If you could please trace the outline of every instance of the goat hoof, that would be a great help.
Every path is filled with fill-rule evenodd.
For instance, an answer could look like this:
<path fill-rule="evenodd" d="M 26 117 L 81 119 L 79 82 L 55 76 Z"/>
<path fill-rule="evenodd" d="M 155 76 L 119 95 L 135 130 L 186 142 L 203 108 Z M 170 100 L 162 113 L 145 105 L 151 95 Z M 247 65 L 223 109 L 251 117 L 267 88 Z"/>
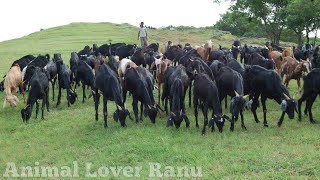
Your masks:
<path fill-rule="evenodd" d="M 269 127 L 267 123 L 266 124 L 265 122 L 264 127 Z M 278 122 L 278 124 L 279 124 L 279 123 Z M 280 127 L 280 126 L 279 125 L 279 127 Z"/>
<path fill-rule="evenodd" d="M 260 123 L 260 121 L 258 120 L 256 120 L 256 123 Z"/>
<path fill-rule="evenodd" d="M 281 124 L 283 123 L 278 122 L 278 127 L 281 127 Z"/>
<path fill-rule="evenodd" d="M 247 129 L 245 125 L 242 125 L 242 129 L 247 130 Z"/>
<path fill-rule="evenodd" d="M 199 128 L 199 124 L 196 124 L 196 127 Z"/>
<path fill-rule="evenodd" d="M 310 120 L 311 125 L 312 124 L 313 124 L 317 123 L 313 120 Z"/>
<path fill-rule="evenodd" d="M 234 130 L 234 128 L 232 127 L 230 127 L 230 131 L 233 132 Z"/>

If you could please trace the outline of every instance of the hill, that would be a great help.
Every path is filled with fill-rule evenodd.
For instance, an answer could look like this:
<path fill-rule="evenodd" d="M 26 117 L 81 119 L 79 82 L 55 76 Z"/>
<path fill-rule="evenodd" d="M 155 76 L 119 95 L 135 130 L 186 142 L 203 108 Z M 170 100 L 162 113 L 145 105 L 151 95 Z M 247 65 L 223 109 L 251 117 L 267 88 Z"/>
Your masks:
<path fill-rule="evenodd" d="M 130 166 L 136 169 L 141 169 L 135 179 L 150 177 L 153 168 L 160 168 L 160 173 L 166 178 L 165 170 L 169 174 L 174 173 L 178 176 L 178 169 L 186 168 L 187 175 L 191 176 L 191 169 L 201 168 L 201 174 L 204 179 L 242 179 L 246 178 L 269 179 L 297 179 L 315 179 L 320 177 L 320 161 L 319 124 L 311 125 L 308 121 L 308 117 L 304 116 L 302 122 L 295 120 L 289 120 L 286 115 L 281 129 L 276 126 L 281 113 L 279 105 L 271 100 L 267 101 L 269 128 L 264 128 L 262 123 L 256 124 L 250 111 L 244 113 L 245 122 L 247 130 L 242 130 L 239 121 L 235 123 L 235 132 L 229 132 L 230 123 L 226 122 L 223 133 L 207 131 L 206 136 L 201 136 L 201 129 L 195 127 L 194 108 L 187 108 L 187 113 L 191 122 L 189 130 L 183 123 L 180 129 L 165 127 L 167 116 L 162 112 L 154 125 L 146 116 L 142 124 L 138 124 L 127 119 L 127 128 L 122 128 L 119 123 L 113 121 L 112 115 L 115 110 L 115 102 L 108 101 L 108 129 L 103 128 L 102 102 L 99 111 L 99 122 L 94 120 L 94 104 L 92 99 L 88 99 L 82 105 L 82 89 L 78 88 L 78 99 L 74 105 L 67 107 L 65 89 L 62 93 L 61 104 L 57 109 L 52 99 L 50 90 L 50 112 L 45 112 L 45 120 L 35 120 L 35 107 L 29 124 L 22 123 L 20 110 L 24 107 L 21 94 L 19 96 L 20 102 L 14 110 L 9 107 L 0 110 L 0 176 L 4 174 L 10 162 L 14 163 L 17 168 L 26 166 L 37 167 L 59 167 L 68 166 L 74 169 L 74 160 L 78 165 L 79 179 L 86 179 L 87 165 L 91 163 L 90 173 L 100 172 L 96 175 L 105 175 L 109 178 L 118 179 L 110 168 Z M 0 43 L 0 76 L 4 75 L 13 61 L 27 54 L 33 55 L 58 52 L 62 54 L 63 60 L 68 63 L 71 51 L 78 51 L 86 45 L 109 43 L 109 39 L 115 42 L 138 43 L 137 36 L 137 28 L 127 24 L 95 23 L 73 23 L 65 26 L 61 26 L 40 31 L 21 38 Z M 198 29 L 178 30 L 173 31 L 164 29 L 149 30 L 151 42 L 157 42 L 162 43 L 168 40 L 182 43 L 201 44 L 208 39 L 212 39 L 216 48 L 219 44 L 228 48 L 232 41 L 237 38 L 228 33 L 205 28 Z M 265 39 L 259 39 L 241 38 L 243 43 L 258 45 L 265 43 Z M 295 81 L 291 81 L 290 90 L 291 95 L 297 94 L 297 87 Z M 126 104 L 133 117 L 132 98 L 128 96 Z M 263 116 L 261 106 L 258 110 L 258 116 L 261 122 Z M 200 127 L 203 125 L 203 116 L 199 110 L 199 119 Z M 319 121 L 320 113 L 314 110 L 314 118 Z M 315 110 L 320 107 L 317 100 L 313 106 Z M 4 100 L 5 94 L 0 91 L 0 100 Z M 224 113 L 230 116 L 229 109 L 223 109 Z M 121 180 L 125 175 L 121 170 L 120 175 Z"/>

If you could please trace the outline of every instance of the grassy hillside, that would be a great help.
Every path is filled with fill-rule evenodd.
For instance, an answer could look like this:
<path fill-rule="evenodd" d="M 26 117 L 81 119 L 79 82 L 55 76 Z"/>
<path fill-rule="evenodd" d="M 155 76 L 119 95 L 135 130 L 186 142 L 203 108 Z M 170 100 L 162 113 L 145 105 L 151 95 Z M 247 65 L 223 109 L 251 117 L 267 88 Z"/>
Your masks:
<path fill-rule="evenodd" d="M 45 120 L 34 120 L 35 109 L 28 124 L 22 123 L 20 111 L 23 106 L 22 96 L 19 95 L 20 102 L 17 108 L 13 109 L 8 107 L 0 110 L 0 176 L 5 173 L 8 162 L 14 162 L 17 167 L 24 166 L 68 166 L 73 167 L 73 161 L 77 161 L 80 179 L 85 179 L 86 169 L 85 163 L 93 163 L 90 173 L 97 172 L 99 167 L 126 166 L 141 167 L 140 177 L 150 177 L 150 163 L 161 163 L 161 173 L 170 168 L 164 166 L 172 166 L 178 176 L 177 167 L 187 167 L 190 175 L 192 167 L 201 167 L 203 179 L 222 178 L 230 179 L 255 178 L 272 178 L 289 179 L 293 178 L 306 179 L 315 179 L 320 177 L 320 157 L 319 124 L 312 125 L 308 122 L 308 118 L 304 115 L 302 122 L 298 122 L 296 118 L 290 121 L 286 115 L 282 128 L 278 128 L 276 124 L 280 116 L 280 106 L 272 100 L 267 101 L 269 128 L 264 128 L 262 124 L 255 124 L 251 112 L 245 111 L 245 123 L 247 127 L 247 131 L 241 129 L 240 122 L 236 122 L 234 133 L 229 131 L 230 124 L 227 122 L 223 133 L 207 131 L 206 136 L 201 136 L 201 130 L 195 127 L 193 108 L 188 108 L 187 112 L 192 126 L 187 130 L 184 125 L 179 129 L 165 127 L 167 117 L 162 113 L 156 121 L 153 125 L 147 117 L 141 125 L 127 119 L 127 128 L 121 128 L 119 124 L 113 121 L 112 115 L 116 105 L 112 102 L 108 102 L 108 122 L 109 128 L 103 129 L 103 118 L 101 104 L 99 112 L 99 122 L 94 121 L 94 105 L 92 99 L 86 100 L 85 104 L 81 104 L 82 94 L 79 87 L 78 92 L 79 98 L 73 106 L 67 107 L 65 91 L 63 91 L 61 105 L 57 108 L 51 98 L 50 91 L 50 112 L 45 112 Z M 86 44 L 91 45 L 95 42 L 99 45 L 110 42 L 140 43 L 137 39 L 137 28 L 126 24 L 117 25 L 109 23 L 74 23 L 69 25 L 52 28 L 31 34 L 21 38 L 0 43 L 0 76 L 4 75 L 13 61 L 27 54 L 33 55 L 60 52 L 64 61 L 68 63 L 71 51 L 80 51 Z M 211 38 L 217 48 L 219 44 L 228 47 L 236 37 L 224 32 L 201 29 L 180 31 L 160 30 L 148 30 L 151 42 L 157 42 L 161 44 L 168 40 L 182 43 L 201 44 L 206 40 Z M 246 39 L 241 41 L 248 44 L 259 45 L 264 43 L 265 39 Z M 318 100 L 314 105 L 314 118 L 319 121 L 320 113 L 316 111 L 320 107 Z M 291 80 L 290 91 L 292 95 L 297 94 L 296 82 Z M 130 96 L 126 104 L 133 116 Z M 258 110 L 258 116 L 261 122 L 263 116 L 261 106 Z M 200 128 L 203 123 L 203 117 L 201 111 L 199 111 Z M 119 179 L 110 170 L 108 178 Z M 0 98 L 2 103 L 5 96 L 2 91 Z M 126 177 L 121 170 L 120 177 Z M 224 113 L 230 114 L 227 108 Z M 289 44 L 284 42 L 284 46 Z"/>

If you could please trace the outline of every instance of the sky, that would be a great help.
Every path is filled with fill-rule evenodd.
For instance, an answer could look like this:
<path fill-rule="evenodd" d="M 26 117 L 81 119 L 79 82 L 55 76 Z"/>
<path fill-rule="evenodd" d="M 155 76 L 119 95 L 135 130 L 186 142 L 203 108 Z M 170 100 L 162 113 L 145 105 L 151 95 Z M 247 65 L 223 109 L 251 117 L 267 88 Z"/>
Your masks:
<path fill-rule="evenodd" d="M 225 13 L 230 5 L 228 1 L 220 4 L 214 4 L 212 0 L 199 0 L 195 1 L 175 0 L 162 0 L 158 1 L 150 0 L 5 0 L 1 2 L 0 21 L 2 24 L 0 30 L 0 41 L 18 38 L 39 30 L 57 26 L 64 25 L 74 22 L 100 22 L 127 23 L 138 26 L 141 21 L 144 21 L 146 26 L 160 27 L 169 25 L 178 26 L 182 25 L 199 27 L 208 26 L 212 26 L 215 22 L 219 20 L 221 14 Z"/>

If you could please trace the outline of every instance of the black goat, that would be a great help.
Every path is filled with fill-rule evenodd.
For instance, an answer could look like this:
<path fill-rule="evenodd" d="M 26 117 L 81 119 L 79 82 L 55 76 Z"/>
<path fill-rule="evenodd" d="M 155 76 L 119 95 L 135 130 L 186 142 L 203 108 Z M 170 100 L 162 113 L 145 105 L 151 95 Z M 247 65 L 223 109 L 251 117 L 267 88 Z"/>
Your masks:
<path fill-rule="evenodd" d="M 162 102 L 164 103 L 164 107 L 167 115 L 169 115 L 168 109 L 167 106 L 168 101 L 170 97 L 169 97 L 170 95 L 169 80 L 172 74 L 175 70 L 178 67 L 176 66 L 171 66 L 167 67 L 167 69 L 164 74 L 164 78 L 163 83 L 164 83 L 163 87 L 163 91 L 161 97 Z"/>
<path fill-rule="evenodd" d="M 21 116 L 24 123 L 24 121 L 28 122 L 31 116 L 34 103 L 36 103 L 36 117 L 37 119 L 39 108 L 39 104 L 38 99 L 42 99 L 42 114 L 41 118 L 44 119 L 44 109 L 46 104 L 47 110 L 49 113 L 49 100 L 48 96 L 49 90 L 49 80 L 50 76 L 48 72 L 42 68 L 36 67 L 34 71 L 33 75 L 30 80 L 31 89 L 29 93 L 27 101 L 27 105 L 21 110 Z"/>
<path fill-rule="evenodd" d="M 173 72 L 170 77 L 168 82 L 167 87 L 170 91 L 169 97 L 170 103 L 170 109 L 171 113 L 169 118 L 167 122 L 167 127 L 173 125 L 174 122 L 176 128 L 179 128 L 183 119 L 186 121 L 186 127 L 189 127 L 190 122 L 186 114 L 185 100 L 185 96 L 187 88 L 188 88 L 190 79 L 189 78 L 187 74 L 186 69 L 183 65 L 178 65 Z"/>
<path fill-rule="evenodd" d="M 211 65 L 217 85 L 219 94 L 219 98 L 221 102 L 224 98 L 227 98 L 227 94 L 228 95 L 232 97 L 230 105 L 230 111 L 232 115 L 231 124 L 230 130 L 233 131 L 234 129 L 234 121 L 238 119 L 238 116 L 240 112 L 241 120 L 241 125 L 243 129 L 246 129 L 245 124 L 244 126 L 243 110 L 245 103 L 245 98 L 248 96 L 242 96 L 244 95 L 243 84 L 243 79 L 240 73 L 237 72 L 230 68 L 230 67 L 222 65 L 222 63 L 218 63 L 216 66 L 216 63 L 212 63 Z"/>
<path fill-rule="evenodd" d="M 212 118 L 210 119 L 209 126 L 213 129 L 211 129 L 213 132 L 214 128 L 214 122 L 217 125 L 219 132 L 222 132 L 223 130 L 224 123 L 226 119 L 229 120 L 227 116 L 222 114 L 222 110 L 220 104 L 218 89 L 215 83 L 215 82 L 212 81 L 208 75 L 202 73 L 195 75 L 194 86 L 194 106 L 196 122 L 196 127 L 199 127 L 198 120 L 198 107 L 199 99 L 201 103 L 201 107 L 204 117 L 204 125 L 202 130 L 202 134 L 204 135 L 206 130 L 206 127 L 208 123 L 208 108 L 209 108 L 213 109 Z"/>
<path fill-rule="evenodd" d="M 59 54 L 54 54 L 54 58 L 50 61 L 49 62 L 44 68 L 49 73 L 50 77 L 49 81 L 51 82 L 52 86 L 52 100 L 54 101 L 55 92 L 54 94 L 55 85 L 57 78 L 58 71 L 57 68 L 56 62 L 61 60 L 61 55 Z"/>
<path fill-rule="evenodd" d="M 60 103 L 61 103 L 61 88 L 66 89 L 67 93 L 68 107 L 70 107 L 70 102 L 72 105 L 76 101 L 77 95 L 77 93 L 71 90 L 71 71 L 68 67 L 67 65 L 63 64 L 63 61 L 56 61 L 58 73 L 59 89 L 58 98 L 56 106 L 57 108 Z"/>
<path fill-rule="evenodd" d="M 130 116 L 129 111 L 126 109 L 122 100 L 121 91 L 121 87 L 118 79 L 116 74 L 105 64 L 102 64 L 97 70 L 95 80 L 95 89 L 94 93 L 95 101 L 95 112 L 96 110 L 95 117 L 97 122 L 98 118 L 98 110 L 100 95 L 98 92 L 99 90 L 102 92 L 103 98 L 103 107 L 104 123 L 104 127 L 107 127 L 107 101 L 110 100 L 115 102 L 117 108 L 115 112 L 114 113 L 113 117 L 115 121 L 120 121 L 121 126 L 125 127 L 126 126 L 125 121 L 127 115 L 129 115 L 129 118 L 132 119 Z"/>
<path fill-rule="evenodd" d="M 191 107 L 191 103 L 192 86 L 192 82 L 194 78 L 195 75 L 199 73 L 206 73 L 212 79 L 214 78 L 211 70 L 209 66 L 200 58 L 194 57 L 196 58 L 191 59 L 190 58 L 186 68 L 187 73 L 190 79 L 189 88 L 189 107 Z"/>
<path fill-rule="evenodd" d="M 50 58 L 49 54 L 44 55 L 46 56 L 40 55 L 38 56 L 29 63 L 22 71 L 22 75 L 23 81 L 25 86 L 28 85 L 30 80 L 33 75 L 33 73 L 35 69 L 34 67 L 38 67 L 43 68 L 47 65 L 50 60 Z"/>
<path fill-rule="evenodd" d="M 275 67 L 275 62 L 271 59 L 266 59 L 261 55 L 258 53 L 254 53 L 250 55 L 248 54 L 247 53 L 248 59 L 248 64 L 251 65 L 258 65 L 267 69 L 274 69 Z"/>
<path fill-rule="evenodd" d="M 21 70 L 22 71 L 34 58 L 35 60 L 35 56 L 31 55 L 28 55 L 24 56 L 21 58 L 17 60 L 12 63 L 11 67 L 15 65 L 15 64 L 19 64 L 19 66 Z"/>
<path fill-rule="evenodd" d="M 304 89 L 303 93 L 301 97 L 298 101 L 298 107 L 299 121 L 301 121 L 301 105 L 303 101 L 306 101 L 306 107 L 304 112 L 305 114 L 309 114 L 309 119 L 311 123 L 315 123 L 312 113 L 312 106 L 317 96 L 319 95 L 320 91 L 320 83 L 319 85 L 320 79 L 320 69 L 318 68 L 316 68 L 312 70 L 304 77 L 303 76 L 304 81 L 304 85 L 303 88 Z"/>
<path fill-rule="evenodd" d="M 94 79 L 94 75 L 92 69 L 88 64 L 83 61 L 79 61 L 79 62 L 75 69 L 75 75 L 76 73 L 75 80 L 76 84 L 80 84 L 79 83 L 80 81 L 82 82 L 83 96 L 82 104 L 83 102 L 84 104 L 86 96 L 85 91 L 85 87 L 86 85 L 91 87 L 92 92 L 93 91 L 95 90 Z M 76 89 L 76 85 L 75 85 L 74 89 Z"/>
<path fill-rule="evenodd" d="M 255 121 L 258 123 L 260 122 L 258 119 L 256 112 L 259 103 L 258 99 L 261 95 L 261 102 L 263 107 L 264 121 L 264 126 L 268 128 L 268 124 L 266 118 L 267 109 L 266 108 L 266 102 L 267 98 L 273 99 L 280 104 L 280 107 L 283 112 L 278 122 L 278 126 L 280 127 L 283 121 L 285 113 L 287 113 L 289 118 L 292 119 L 294 118 L 294 112 L 296 109 L 296 103 L 293 98 L 291 98 L 289 93 L 287 89 L 276 72 L 272 70 L 268 70 L 264 68 L 259 66 L 254 65 L 249 67 L 246 67 L 244 77 L 243 76 L 245 86 L 247 86 L 250 91 L 249 95 L 251 100 L 249 102 L 248 106 L 253 113 Z"/>
<path fill-rule="evenodd" d="M 129 45 L 122 45 L 117 47 L 115 53 L 115 55 L 119 56 L 119 60 L 122 60 L 124 58 L 129 58 L 127 57 L 132 56 L 136 47 L 135 43 L 134 45 L 127 44 Z"/>
<path fill-rule="evenodd" d="M 142 48 L 136 48 L 131 58 L 132 61 L 138 66 L 142 65 L 145 69 L 146 67 L 146 62 L 144 57 L 144 53 Z"/>
<path fill-rule="evenodd" d="M 139 121 L 138 112 L 138 101 L 142 102 L 141 103 L 140 110 L 141 110 L 140 117 L 140 121 L 143 121 L 142 120 L 142 113 L 144 112 L 145 117 L 147 115 L 148 115 L 152 123 L 155 123 L 155 120 L 157 115 L 158 107 L 155 103 L 152 91 L 153 89 L 152 74 L 151 74 L 145 69 L 141 67 L 137 67 L 135 68 L 131 68 L 127 69 L 125 75 L 124 73 L 123 92 L 123 100 L 125 103 L 126 99 L 127 90 L 128 91 L 132 94 L 133 100 L 132 104 L 134 113 L 135 114 L 136 122 L 138 122 Z M 145 110 L 143 111 L 144 106 Z"/>
<path fill-rule="evenodd" d="M 81 56 L 89 56 L 91 54 L 92 50 L 93 49 L 89 47 L 91 46 L 86 45 L 82 50 L 78 52 L 78 56 L 80 57 Z"/>

